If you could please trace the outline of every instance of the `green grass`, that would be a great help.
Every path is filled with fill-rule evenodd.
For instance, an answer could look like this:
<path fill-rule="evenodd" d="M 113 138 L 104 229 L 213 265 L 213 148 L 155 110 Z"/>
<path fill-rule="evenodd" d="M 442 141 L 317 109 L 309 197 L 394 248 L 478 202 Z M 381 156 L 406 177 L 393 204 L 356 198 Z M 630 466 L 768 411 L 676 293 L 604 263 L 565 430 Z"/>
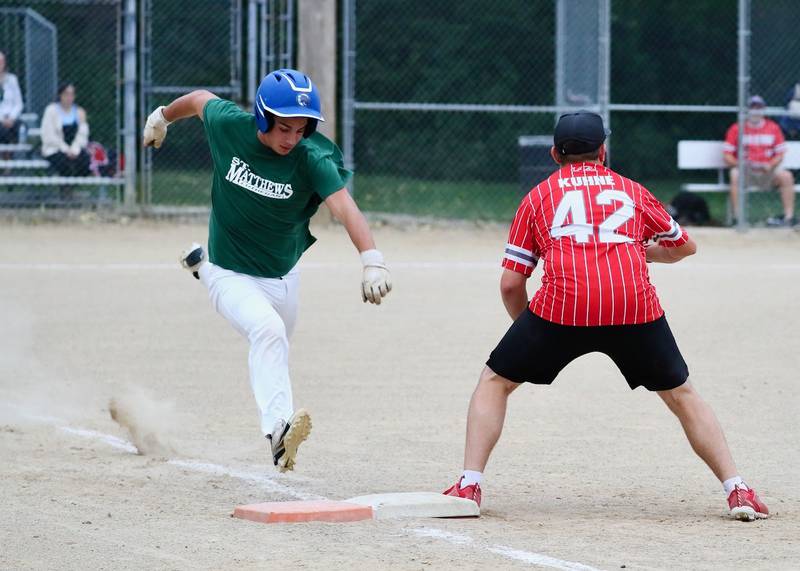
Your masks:
<path fill-rule="evenodd" d="M 391 213 L 454 219 L 489 220 L 507 220 L 512 218 L 523 193 L 518 185 L 511 183 L 486 183 L 471 181 L 462 182 L 417 180 L 397 177 L 362 175 L 357 174 L 354 180 L 355 197 L 361 209 L 368 212 Z"/>
<path fill-rule="evenodd" d="M 439 217 L 443 218 L 501 220 L 512 216 L 522 195 L 517 186 L 512 184 L 464 182 L 425 181 L 392 177 L 356 175 L 355 184 L 356 199 L 360 207 L 365 211 Z M 208 205 L 210 201 L 211 172 L 203 170 L 189 171 L 167 170 L 156 170 L 153 175 L 152 203 L 162 205 L 183 205 L 187 206 Z"/>
<path fill-rule="evenodd" d="M 517 183 L 432 181 L 398 177 L 355 174 L 355 199 L 363 211 L 448 219 L 506 221 L 511 220 L 524 193 Z M 159 170 L 153 173 L 152 204 L 186 206 L 210 205 L 211 170 L 198 170 L 191 171 Z M 777 193 L 752 193 L 749 207 L 751 222 L 758 223 L 779 211 L 780 205 Z M 640 181 L 663 203 L 667 204 L 680 190 L 680 185 L 690 179 L 657 179 Z M 704 193 L 704 197 L 708 203 L 712 219 L 717 225 L 726 221 L 727 193 Z M 692 177 L 692 182 L 703 182 Z"/>
<path fill-rule="evenodd" d="M 356 199 L 363 211 L 384 212 L 457 219 L 509 221 L 512 217 L 524 193 L 517 183 L 492 183 L 432 181 L 421 181 L 396 177 L 356 175 L 355 182 Z M 686 180 L 674 179 L 655 179 L 641 182 L 663 203 L 667 204 L 680 190 L 681 185 Z M 724 223 L 726 216 L 726 195 L 722 193 L 708 193 L 703 196 L 708 203 L 712 219 L 718 223 Z"/>
<path fill-rule="evenodd" d="M 158 169 L 153 172 L 152 181 L 152 203 L 157 205 L 186 206 L 203 206 L 210 205 L 212 171 L 203 169 L 191 170 L 168 170 Z"/>

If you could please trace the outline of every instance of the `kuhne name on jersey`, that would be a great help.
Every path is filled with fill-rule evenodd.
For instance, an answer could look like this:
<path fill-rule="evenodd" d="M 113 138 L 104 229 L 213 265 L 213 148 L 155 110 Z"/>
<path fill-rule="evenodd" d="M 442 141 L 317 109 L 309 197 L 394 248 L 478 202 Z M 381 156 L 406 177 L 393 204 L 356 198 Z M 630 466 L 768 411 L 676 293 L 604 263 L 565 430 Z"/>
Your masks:
<path fill-rule="evenodd" d="M 249 165 L 237 157 L 233 157 L 225 179 L 234 184 L 257 194 L 271 198 L 282 199 L 287 199 L 292 196 L 293 192 L 291 184 L 277 183 L 263 178 L 251 172 Z"/>
<path fill-rule="evenodd" d="M 577 176 L 575 177 L 564 177 L 558 179 L 559 185 L 560 188 L 571 187 L 580 187 L 593 185 L 597 186 L 604 185 L 614 185 L 613 177 L 609 176 Z"/>

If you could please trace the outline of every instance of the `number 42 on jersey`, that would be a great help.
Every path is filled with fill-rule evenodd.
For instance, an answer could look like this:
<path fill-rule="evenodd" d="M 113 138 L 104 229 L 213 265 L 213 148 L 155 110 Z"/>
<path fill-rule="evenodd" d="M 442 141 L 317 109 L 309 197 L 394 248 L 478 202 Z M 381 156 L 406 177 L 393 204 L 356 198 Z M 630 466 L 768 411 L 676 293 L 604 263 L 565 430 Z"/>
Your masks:
<path fill-rule="evenodd" d="M 587 243 L 595 232 L 595 225 L 588 223 L 583 191 L 575 190 L 565 193 L 555 212 L 550 232 L 552 238 L 569 237 L 579 243 Z M 633 241 L 631 237 L 615 232 L 633 217 L 635 212 L 633 200 L 624 192 L 617 190 L 606 190 L 597 194 L 595 198 L 596 203 L 601 206 L 608 206 L 616 203 L 621 204 L 619 208 L 597 225 L 597 241 L 604 243 L 624 243 Z"/>

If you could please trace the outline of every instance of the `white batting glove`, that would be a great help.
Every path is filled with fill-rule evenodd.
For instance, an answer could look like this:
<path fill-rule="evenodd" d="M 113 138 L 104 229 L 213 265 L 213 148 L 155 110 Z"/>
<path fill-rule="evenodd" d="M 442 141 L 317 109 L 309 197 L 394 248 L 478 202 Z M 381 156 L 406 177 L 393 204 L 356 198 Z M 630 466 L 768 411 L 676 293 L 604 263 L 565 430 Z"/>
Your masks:
<path fill-rule="evenodd" d="M 383 256 L 381 252 L 375 249 L 363 251 L 360 255 L 363 266 L 362 289 L 362 301 L 379 305 L 383 299 L 392 289 L 389 272 L 385 264 Z"/>
<path fill-rule="evenodd" d="M 163 112 L 164 106 L 159 106 L 148 116 L 143 132 L 143 140 L 144 146 L 148 146 L 152 145 L 156 148 L 160 148 L 167 133 L 167 127 L 171 122 L 165 119 Z"/>

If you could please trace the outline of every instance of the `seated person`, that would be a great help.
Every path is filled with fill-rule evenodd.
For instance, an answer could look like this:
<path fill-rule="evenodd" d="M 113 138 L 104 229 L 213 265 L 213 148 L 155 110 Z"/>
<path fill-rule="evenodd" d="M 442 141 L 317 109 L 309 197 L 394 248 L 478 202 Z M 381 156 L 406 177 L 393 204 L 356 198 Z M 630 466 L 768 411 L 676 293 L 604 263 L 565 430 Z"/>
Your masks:
<path fill-rule="evenodd" d="M 794 177 L 790 170 L 778 168 L 783 159 L 786 149 L 784 136 L 778 124 L 764 116 L 766 104 L 762 97 L 755 95 L 750 98 L 743 142 L 747 155 L 749 177 L 745 184 L 764 190 L 774 187 L 779 187 L 783 209 L 783 216 L 769 219 L 769 225 L 790 226 L 796 223 L 794 216 Z M 735 209 L 737 202 L 738 181 L 740 172 L 737 152 L 739 127 L 737 122 L 728 127 L 723 148 L 725 164 L 730 167 L 730 198 Z"/>
<path fill-rule="evenodd" d="M 58 90 L 58 100 L 45 108 L 41 125 L 42 156 L 49 161 L 52 169 L 62 176 L 89 176 L 90 172 L 89 167 L 90 157 L 86 149 L 89 141 L 89 129 L 84 109 L 75 104 L 75 88 L 72 83 L 61 84 Z"/>
<path fill-rule="evenodd" d="M 4 53 L 0 51 L 0 144 L 16 143 L 18 140 L 19 130 L 21 123 L 20 118 L 23 108 L 23 103 L 18 80 L 15 74 L 11 73 L 6 70 L 6 57 Z"/>
<path fill-rule="evenodd" d="M 794 139 L 800 139 L 800 81 L 791 88 L 787 94 L 786 101 L 786 107 L 788 114 L 779 118 L 778 122 L 787 138 Z"/>

